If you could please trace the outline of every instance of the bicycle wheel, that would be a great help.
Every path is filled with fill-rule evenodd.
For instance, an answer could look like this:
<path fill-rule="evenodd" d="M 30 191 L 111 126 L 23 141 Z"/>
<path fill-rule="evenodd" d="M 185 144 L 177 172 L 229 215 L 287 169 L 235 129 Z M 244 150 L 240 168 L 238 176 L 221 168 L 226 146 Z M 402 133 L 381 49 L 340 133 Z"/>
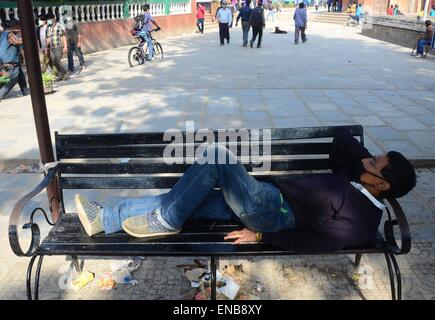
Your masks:
<path fill-rule="evenodd" d="M 164 56 L 163 49 L 160 43 L 156 42 L 154 47 L 155 53 L 154 51 L 154 55 L 156 58 L 163 59 Z"/>
<path fill-rule="evenodd" d="M 128 56 L 128 60 L 130 67 L 132 67 L 143 64 L 144 62 L 144 58 L 142 52 L 139 47 L 132 47 L 129 51 Z"/>

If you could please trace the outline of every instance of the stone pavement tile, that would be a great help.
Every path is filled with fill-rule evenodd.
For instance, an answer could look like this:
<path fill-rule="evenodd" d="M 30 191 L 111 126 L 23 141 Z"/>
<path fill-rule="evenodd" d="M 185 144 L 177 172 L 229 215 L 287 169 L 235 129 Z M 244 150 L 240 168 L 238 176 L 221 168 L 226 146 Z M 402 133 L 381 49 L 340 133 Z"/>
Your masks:
<path fill-rule="evenodd" d="M 263 111 L 267 110 L 267 106 L 263 103 L 262 99 L 256 99 L 258 100 L 246 101 L 241 100 L 240 103 L 240 104 L 242 111 Z"/>
<path fill-rule="evenodd" d="M 296 89 L 295 92 L 301 97 L 308 97 L 306 96 L 315 97 L 313 96 L 322 97 L 326 97 L 323 91 L 324 90 L 310 89 Z"/>
<path fill-rule="evenodd" d="M 404 138 L 400 131 L 398 131 L 390 127 L 386 126 L 369 126 L 371 127 L 364 128 L 365 132 L 374 139 L 377 140 L 400 140 Z"/>
<path fill-rule="evenodd" d="M 392 150 L 397 151 L 403 153 L 405 157 L 409 158 L 414 157 L 424 157 L 425 155 L 424 153 L 413 144 L 406 140 L 378 140 L 377 142 L 380 146 L 380 147 L 386 151 L 390 151 Z"/>
<path fill-rule="evenodd" d="M 435 130 L 423 130 L 419 131 L 404 131 L 403 134 L 406 137 L 414 144 L 426 153 L 435 157 Z"/>
<path fill-rule="evenodd" d="M 358 106 L 351 105 L 349 106 L 341 106 L 340 109 L 346 114 L 354 116 L 368 116 L 373 115 L 373 112 L 365 107 L 365 106 L 358 105 Z"/>
<path fill-rule="evenodd" d="M 208 114 L 221 115 L 235 115 L 239 114 L 240 110 L 240 107 L 235 105 L 222 105 L 218 103 L 210 103 L 207 108 L 207 112 Z"/>
<path fill-rule="evenodd" d="M 331 103 L 317 102 L 308 102 L 307 105 L 311 110 L 316 112 L 319 111 L 339 111 L 339 109 L 336 105 Z"/>
<path fill-rule="evenodd" d="M 373 95 L 365 95 L 363 96 L 354 96 L 353 99 L 354 100 L 358 103 L 368 105 L 366 104 L 381 103 L 385 101 L 381 98 L 377 97 Z"/>
<path fill-rule="evenodd" d="M 417 115 L 416 118 L 419 121 L 424 124 L 433 129 L 435 129 L 435 115 Z"/>
<path fill-rule="evenodd" d="M 338 89 L 323 89 L 322 91 L 324 95 L 325 95 L 330 98 L 338 98 L 345 99 L 350 97 L 344 90 Z"/>
<path fill-rule="evenodd" d="M 386 124 L 378 117 L 373 115 L 364 116 L 366 115 L 356 115 L 358 116 L 353 116 L 351 117 L 355 122 L 360 124 L 364 126 L 381 126 Z"/>
<path fill-rule="evenodd" d="M 352 119 L 348 116 L 345 114 L 341 112 L 340 112 L 319 111 L 315 113 L 316 118 L 323 122 L 327 121 L 346 122 L 353 123 Z"/>
<path fill-rule="evenodd" d="M 235 128 L 241 128 L 242 126 L 242 121 L 240 117 L 241 116 L 233 115 L 213 115 L 207 114 L 204 120 L 204 127 L 207 128 L 214 129 Z"/>
<path fill-rule="evenodd" d="M 400 109 L 406 113 L 412 116 L 435 116 L 435 112 L 433 112 L 422 106 L 400 106 Z"/>
<path fill-rule="evenodd" d="M 243 123 L 242 127 L 246 128 L 261 129 L 271 128 L 273 127 L 272 122 L 270 119 L 265 119 L 261 121 L 255 121 L 249 120 L 243 121 Z"/>
<path fill-rule="evenodd" d="M 395 129 L 402 130 L 423 130 L 428 128 L 423 124 L 411 117 L 407 116 L 403 117 L 397 117 L 399 118 L 391 117 L 383 117 L 382 121 L 384 121 L 388 124 Z"/>
<path fill-rule="evenodd" d="M 296 96 L 297 96 L 293 90 L 287 89 L 259 89 L 260 93 L 262 97 L 266 100 L 276 100 L 289 99 L 296 98 Z"/>
<path fill-rule="evenodd" d="M 295 105 L 292 104 L 288 105 L 267 105 L 267 107 L 269 114 L 273 117 L 283 116 L 286 117 L 286 116 L 307 117 L 312 116 L 312 113 L 302 104 L 298 105 L 300 104 Z"/>
<path fill-rule="evenodd" d="M 306 103 L 310 103 L 319 102 L 321 103 L 330 102 L 330 100 L 328 97 L 324 96 L 311 96 L 303 95 L 305 96 L 300 95 L 300 98 Z"/>
<path fill-rule="evenodd" d="M 312 117 L 274 117 L 272 118 L 273 126 L 276 128 L 290 128 L 305 127 L 320 126 L 320 123 L 316 118 Z"/>
<path fill-rule="evenodd" d="M 376 155 L 383 154 L 385 151 L 372 139 L 367 135 L 367 131 L 364 136 L 364 146 L 368 149 L 371 154 Z"/>

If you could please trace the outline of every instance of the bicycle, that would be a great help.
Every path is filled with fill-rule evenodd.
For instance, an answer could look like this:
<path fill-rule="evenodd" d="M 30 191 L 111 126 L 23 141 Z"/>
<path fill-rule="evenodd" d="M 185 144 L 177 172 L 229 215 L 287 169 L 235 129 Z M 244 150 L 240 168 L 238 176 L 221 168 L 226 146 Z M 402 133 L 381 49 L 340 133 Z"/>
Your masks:
<path fill-rule="evenodd" d="M 133 29 L 131 31 L 132 35 L 136 37 L 139 41 L 138 45 L 131 48 L 128 53 L 128 61 L 131 68 L 135 66 L 144 64 L 148 59 L 148 45 L 144 38 L 139 35 L 140 30 Z M 152 40 L 153 46 L 154 57 L 161 59 L 164 57 L 163 49 L 160 43 L 156 41 L 156 38 L 152 37 L 152 33 L 157 31 L 160 29 L 155 29 L 148 32 L 148 33 Z M 144 45 L 147 44 L 146 50 L 144 50 Z"/>

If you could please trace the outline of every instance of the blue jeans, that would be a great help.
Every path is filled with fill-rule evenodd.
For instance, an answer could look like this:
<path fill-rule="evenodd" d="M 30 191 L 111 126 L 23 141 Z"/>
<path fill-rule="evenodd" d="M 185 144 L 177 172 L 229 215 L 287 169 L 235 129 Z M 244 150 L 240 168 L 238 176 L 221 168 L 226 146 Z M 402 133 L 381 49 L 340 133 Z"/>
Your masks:
<path fill-rule="evenodd" d="M 153 56 L 153 45 L 152 40 L 148 32 L 146 31 L 142 31 L 139 33 L 139 37 L 140 36 L 147 42 L 148 46 L 148 57 L 150 60 Z"/>
<path fill-rule="evenodd" d="M 424 53 L 424 49 L 425 45 L 429 45 L 430 47 L 431 43 L 431 40 L 423 39 L 421 39 L 418 41 L 417 54 L 423 55 Z"/>
<path fill-rule="evenodd" d="M 273 232 L 292 229 L 295 223 L 293 212 L 287 202 L 283 199 L 279 190 L 270 183 L 258 181 L 247 173 L 245 167 L 237 162 L 233 154 L 225 148 L 217 146 L 211 146 L 204 152 L 203 156 L 214 160 L 204 164 L 195 163 L 188 168 L 182 177 L 168 193 L 140 199 L 129 199 L 122 202 L 116 207 L 104 207 L 103 216 L 105 233 L 119 232 L 122 228 L 122 221 L 130 217 L 144 214 L 160 207 L 162 216 L 166 222 L 175 228 L 180 228 L 188 218 L 223 219 L 235 219 L 251 230 L 263 232 Z M 225 164 L 217 159 L 228 159 Z"/>
<path fill-rule="evenodd" d="M 68 63 L 68 67 L 69 71 L 74 72 L 74 62 L 73 55 L 75 52 L 78 58 L 81 67 L 85 65 L 85 63 L 83 55 L 80 47 L 78 47 L 76 43 L 69 43 L 68 46 L 68 51 L 67 55 Z"/>
<path fill-rule="evenodd" d="M 248 42 L 248 38 L 250 26 L 248 21 L 242 21 L 241 26 L 242 24 L 243 38 L 243 45 L 245 45 L 246 46 Z"/>

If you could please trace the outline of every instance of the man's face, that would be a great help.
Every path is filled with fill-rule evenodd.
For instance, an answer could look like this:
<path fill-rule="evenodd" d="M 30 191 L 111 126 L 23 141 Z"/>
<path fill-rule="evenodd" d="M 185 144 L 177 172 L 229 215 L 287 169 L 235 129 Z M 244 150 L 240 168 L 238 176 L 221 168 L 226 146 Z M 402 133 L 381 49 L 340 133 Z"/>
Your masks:
<path fill-rule="evenodd" d="M 366 158 L 361 160 L 365 171 L 361 174 L 360 178 L 361 182 L 373 187 L 376 190 L 380 192 L 387 191 L 390 187 L 389 183 L 383 179 L 381 171 L 387 166 L 389 162 L 386 154 L 381 154 L 383 155 L 378 155 L 372 158 Z"/>

